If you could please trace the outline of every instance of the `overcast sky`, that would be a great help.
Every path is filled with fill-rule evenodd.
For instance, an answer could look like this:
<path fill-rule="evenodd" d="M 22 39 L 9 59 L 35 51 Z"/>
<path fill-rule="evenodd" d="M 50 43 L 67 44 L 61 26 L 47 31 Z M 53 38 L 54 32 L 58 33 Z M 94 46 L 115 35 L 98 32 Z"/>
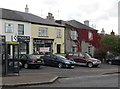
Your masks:
<path fill-rule="evenodd" d="M 104 28 L 106 33 L 108 33 L 109 34 L 112 30 L 115 31 L 116 34 L 118 34 L 118 1 L 120 0 L 0 0 L 0 8 L 5 8 L 20 11 L 24 12 L 25 10 L 25 5 L 27 4 L 29 8 L 29 12 L 36 15 L 40 16 L 44 18 L 46 18 L 46 17 L 48 13 L 49 12 L 53 13 L 55 19 L 70 20 L 74 19 L 82 23 L 85 21 L 83 20 L 89 20 L 90 22 L 90 26 L 94 27 L 95 28 L 101 32 L 101 29 Z"/>

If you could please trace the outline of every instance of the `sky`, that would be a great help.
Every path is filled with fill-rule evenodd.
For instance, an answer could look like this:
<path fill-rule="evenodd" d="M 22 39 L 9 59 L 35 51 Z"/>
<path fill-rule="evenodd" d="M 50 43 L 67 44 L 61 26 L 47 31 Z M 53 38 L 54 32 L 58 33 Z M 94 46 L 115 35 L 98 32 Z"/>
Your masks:
<path fill-rule="evenodd" d="M 20 11 L 24 12 L 26 4 L 28 5 L 29 9 L 29 13 L 31 13 L 39 16 L 45 19 L 48 14 L 48 12 L 51 12 L 56 20 L 66 20 L 64 21 L 71 20 L 76 20 L 82 23 L 84 23 L 85 20 L 89 20 L 90 22 L 90 27 L 92 27 L 98 30 L 99 34 L 104 27 L 105 33 L 110 34 L 110 33 L 112 30 L 116 33 L 114 34 L 118 34 L 118 3 L 120 0 L 0 0 L 0 8 L 4 8 L 14 10 Z"/>

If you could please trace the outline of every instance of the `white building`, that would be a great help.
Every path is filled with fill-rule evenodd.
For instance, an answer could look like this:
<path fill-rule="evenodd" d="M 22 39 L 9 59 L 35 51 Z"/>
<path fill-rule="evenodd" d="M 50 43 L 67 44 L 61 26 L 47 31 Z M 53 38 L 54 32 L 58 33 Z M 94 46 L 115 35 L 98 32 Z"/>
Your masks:
<path fill-rule="evenodd" d="M 29 45 L 30 40 L 31 30 L 31 23 L 28 23 L 30 22 L 26 20 L 18 14 L 17 15 L 17 11 L 16 11 L 5 9 L 0 8 L 1 13 L 0 14 L 0 18 L 1 16 L 0 21 L 0 35 L 4 35 L 6 39 L 6 42 L 16 41 L 20 42 L 20 52 L 23 53 L 29 53 L 30 48 L 29 47 L 30 43 Z"/>

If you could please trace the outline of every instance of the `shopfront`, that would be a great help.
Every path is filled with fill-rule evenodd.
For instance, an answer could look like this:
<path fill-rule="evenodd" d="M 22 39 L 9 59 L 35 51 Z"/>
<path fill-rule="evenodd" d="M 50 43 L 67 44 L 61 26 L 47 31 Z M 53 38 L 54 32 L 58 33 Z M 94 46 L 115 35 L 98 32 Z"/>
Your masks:
<path fill-rule="evenodd" d="M 34 38 L 33 41 L 33 53 L 36 54 L 42 54 L 40 55 L 47 53 L 52 53 L 53 51 L 53 43 L 54 39 L 44 39 L 38 38 Z"/>
<path fill-rule="evenodd" d="M 19 53 L 22 54 L 29 54 L 29 48 L 30 36 L 18 36 L 18 41 L 20 44 L 19 43 L 20 47 L 19 45 L 20 48 L 19 51 L 20 49 Z"/>

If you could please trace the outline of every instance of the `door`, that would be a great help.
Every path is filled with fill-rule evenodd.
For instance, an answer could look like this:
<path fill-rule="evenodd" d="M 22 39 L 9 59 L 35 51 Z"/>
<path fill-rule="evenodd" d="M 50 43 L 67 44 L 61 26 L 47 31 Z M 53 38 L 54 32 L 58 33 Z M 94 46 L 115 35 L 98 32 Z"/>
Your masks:
<path fill-rule="evenodd" d="M 57 44 L 57 54 L 60 54 L 61 52 L 61 44 Z"/>

